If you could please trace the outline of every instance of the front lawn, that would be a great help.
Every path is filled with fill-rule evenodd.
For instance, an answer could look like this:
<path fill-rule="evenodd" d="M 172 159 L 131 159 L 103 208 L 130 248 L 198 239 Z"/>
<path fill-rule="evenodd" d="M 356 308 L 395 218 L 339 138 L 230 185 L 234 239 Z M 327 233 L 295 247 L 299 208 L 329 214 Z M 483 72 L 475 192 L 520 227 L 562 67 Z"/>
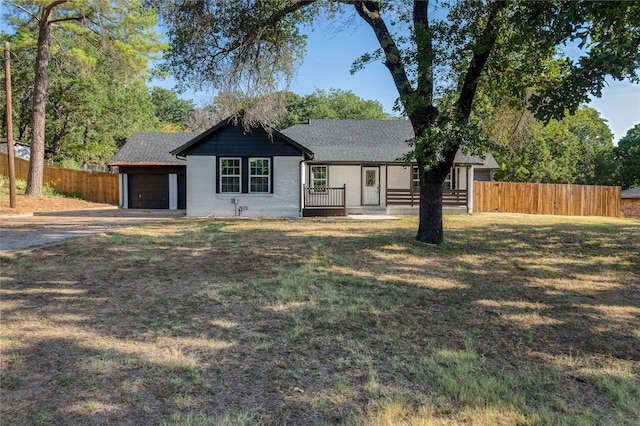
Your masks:
<path fill-rule="evenodd" d="M 408 217 L 398 221 L 312 220 L 178 220 L 163 224 L 119 229 L 101 236 L 75 240 L 2 259 L 0 353 L 2 423 L 17 425 L 91 424 L 240 425 L 269 424 L 425 425 L 430 424 L 637 424 L 640 412 L 640 222 L 634 220 L 489 214 L 445 217 L 445 245 L 436 248 L 414 242 L 418 218 Z"/>

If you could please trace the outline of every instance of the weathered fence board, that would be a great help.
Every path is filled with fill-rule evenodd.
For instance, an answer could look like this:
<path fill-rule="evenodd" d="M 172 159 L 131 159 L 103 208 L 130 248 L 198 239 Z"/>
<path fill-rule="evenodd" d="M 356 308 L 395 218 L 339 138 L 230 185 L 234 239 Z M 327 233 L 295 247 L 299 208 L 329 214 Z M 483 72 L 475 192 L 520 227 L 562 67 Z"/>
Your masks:
<path fill-rule="evenodd" d="M 69 194 L 77 193 L 82 199 L 95 202 L 117 205 L 119 200 L 118 174 L 97 173 L 68 169 L 50 166 L 44 166 L 44 182 L 51 187 Z M 16 158 L 15 161 L 16 179 L 26 180 L 28 175 L 28 161 Z M 8 162 L 6 153 L 0 153 L 0 174 L 8 177 Z"/>
<path fill-rule="evenodd" d="M 538 214 L 585 216 L 599 216 L 620 217 L 620 187 L 581 185 L 547 184 L 518 183 L 510 182 L 484 182 L 474 181 L 474 212 L 492 212 Z"/>

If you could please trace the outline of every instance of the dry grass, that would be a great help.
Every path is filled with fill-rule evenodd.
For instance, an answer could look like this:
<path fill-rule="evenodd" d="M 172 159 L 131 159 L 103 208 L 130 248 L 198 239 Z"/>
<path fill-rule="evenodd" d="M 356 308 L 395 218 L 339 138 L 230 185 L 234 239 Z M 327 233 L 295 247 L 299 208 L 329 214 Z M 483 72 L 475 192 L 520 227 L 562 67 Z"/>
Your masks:
<path fill-rule="evenodd" d="M 11 209 L 10 204 L 9 185 L 8 178 L 4 176 L 0 176 L 0 215 L 8 215 L 27 214 L 37 212 L 43 212 L 69 210 L 77 210 L 93 208 L 104 208 L 113 207 L 112 205 L 87 201 L 78 198 L 66 197 L 47 186 L 45 186 L 43 193 L 43 197 L 33 197 L 25 196 L 24 193 L 26 182 L 20 180 L 16 193 L 16 207 Z"/>
<path fill-rule="evenodd" d="M 635 424 L 640 416 L 640 224 L 631 220 L 493 215 L 445 217 L 447 244 L 437 248 L 414 243 L 416 217 L 393 221 L 297 220 L 183 220 L 166 224 L 122 229 L 97 237 L 77 240 L 2 259 L 0 362 L 1 372 L 1 416 L 6 424 L 95 424 L 234 425 L 267 424 L 428 425 L 449 424 Z"/>

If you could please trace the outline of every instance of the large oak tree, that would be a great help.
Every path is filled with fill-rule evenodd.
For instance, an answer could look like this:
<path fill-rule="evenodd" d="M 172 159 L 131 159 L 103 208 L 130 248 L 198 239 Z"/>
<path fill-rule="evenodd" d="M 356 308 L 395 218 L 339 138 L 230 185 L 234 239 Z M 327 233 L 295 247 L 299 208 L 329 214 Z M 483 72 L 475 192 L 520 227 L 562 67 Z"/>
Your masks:
<path fill-rule="evenodd" d="M 303 57 L 306 37 L 300 31 L 303 26 L 340 17 L 346 12 L 370 27 L 377 40 L 377 46 L 361 46 L 367 52 L 354 61 L 354 70 L 380 60 L 388 69 L 399 94 L 399 103 L 414 128 L 416 139 L 409 144 L 420 171 L 420 222 L 416 240 L 437 245 L 443 242 L 442 215 L 442 185 L 458 149 L 475 150 L 481 148 L 482 140 L 473 119 L 474 100 L 480 92 L 502 97 L 528 97 L 529 106 L 543 119 L 562 116 L 566 110 L 572 111 L 592 96 L 600 96 L 607 75 L 617 79 L 631 78 L 638 82 L 640 31 L 640 3 L 617 1 L 421 0 L 371 1 L 273 0 L 156 0 L 160 4 L 172 47 L 167 58 L 169 70 L 188 83 L 211 84 L 218 88 L 262 99 L 281 90 L 290 80 Z M 248 124 L 271 119 L 264 103 L 245 113 Z"/>

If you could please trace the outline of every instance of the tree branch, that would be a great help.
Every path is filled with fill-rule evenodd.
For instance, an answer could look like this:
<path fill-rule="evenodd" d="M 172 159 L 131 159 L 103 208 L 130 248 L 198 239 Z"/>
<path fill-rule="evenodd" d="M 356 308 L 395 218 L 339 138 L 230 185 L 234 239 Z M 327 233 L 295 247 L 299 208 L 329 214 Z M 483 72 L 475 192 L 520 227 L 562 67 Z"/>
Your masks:
<path fill-rule="evenodd" d="M 312 4 L 316 2 L 316 0 L 301 0 L 301 1 L 293 3 L 290 5 L 275 13 L 265 22 L 265 26 L 270 26 L 280 22 L 285 16 L 298 10 L 304 7 Z"/>
<path fill-rule="evenodd" d="M 353 4 L 358 14 L 373 30 L 379 43 L 385 54 L 385 65 L 390 71 L 396 87 L 399 93 L 401 102 L 411 115 L 411 99 L 414 93 L 406 72 L 399 48 L 393 39 L 387 27 L 380 14 L 379 6 L 376 2 L 370 1 L 358 1 Z"/>
<path fill-rule="evenodd" d="M 48 23 L 52 24 L 69 21 L 81 21 L 86 18 L 83 16 L 78 16 L 74 17 L 70 17 L 53 20 L 52 20 Z"/>
<path fill-rule="evenodd" d="M 32 19 L 34 19 L 39 22 L 40 20 L 37 15 L 34 14 L 20 5 L 10 2 L 4 2 L 7 4 L 14 7 L 19 9 L 28 15 L 31 16 Z"/>
<path fill-rule="evenodd" d="M 466 123 L 470 116 L 472 107 L 472 103 L 475 96 L 481 75 L 495 44 L 498 34 L 494 24 L 499 12 L 507 6 L 507 0 L 496 0 L 493 4 L 485 27 L 482 33 L 478 38 L 473 47 L 473 55 L 466 73 L 464 81 L 462 85 L 456 109 L 459 115 L 457 119 Z"/>
<path fill-rule="evenodd" d="M 416 46 L 416 50 L 418 57 L 417 96 L 425 100 L 428 105 L 433 104 L 433 65 L 434 55 L 431 35 L 430 30 L 428 12 L 429 0 L 414 0 L 413 15 L 414 35 Z"/>

